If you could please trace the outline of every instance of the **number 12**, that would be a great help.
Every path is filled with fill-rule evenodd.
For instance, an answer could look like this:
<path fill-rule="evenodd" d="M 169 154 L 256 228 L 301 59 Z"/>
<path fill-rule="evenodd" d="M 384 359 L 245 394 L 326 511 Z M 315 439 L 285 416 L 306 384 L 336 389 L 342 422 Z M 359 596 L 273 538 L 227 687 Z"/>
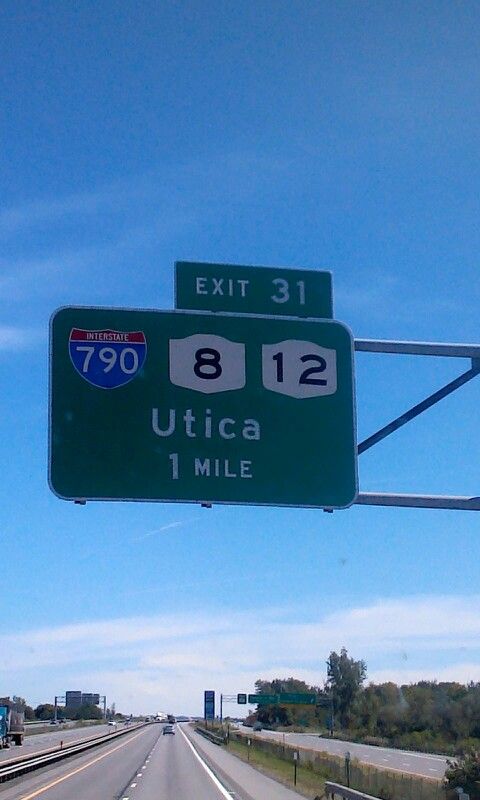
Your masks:
<path fill-rule="evenodd" d="M 299 384 L 321 386 L 327 386 L 327 380 L 319 378 L 313 378 L 309 376 L 324 372 L 327 366 L 326 360 L 322 357 L 316 354 L 307 354 L 300 357 L 301 363 L 314 362 L 319 366 L 306 368 L 301 374 L 299 378 Z M 283 352 L 278 352 L 271 358 L 276 362 L 277 374 L 276 378 L 278 383 L 283 383 L 284 379 L 284 367 Z"/>

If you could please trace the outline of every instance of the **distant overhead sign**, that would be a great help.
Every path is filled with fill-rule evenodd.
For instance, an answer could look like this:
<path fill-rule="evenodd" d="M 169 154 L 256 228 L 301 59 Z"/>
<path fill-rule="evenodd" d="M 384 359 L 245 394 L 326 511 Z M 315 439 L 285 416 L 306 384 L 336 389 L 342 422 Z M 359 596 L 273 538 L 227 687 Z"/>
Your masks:
<path fill-rule="evenodd" d="M 246 266 L 223 264 L 186 262 L 178 261 L 175 265 L 175 307 L 181 309 L 231 312 L 332 319 L 333 315 L 332 276 L 329 271 Z"/>
<path fill-rule="evenodd" d="M 58 310 L 51 321 L 50 422 L 50 484 L 55 493 L 65 499 L 190 501 L 344 508 L 355 502 L 357 486 L 352 336 L 343 324 L 328 320 L 307 320 L 176 311 L 145 311 L 71 307 Z"/>
<path fill-rule="evenodd" d="M 279 703 L 292 704 L 297 704 L 316 705 L 316 694 L 310 693 L 281 693 L 278 695 L 279 699 Z"/>
<path fill-rule="evenodd" d="M 237 693 L 237 704 L 246 704 L 247 702 L 247 694 L 243 693 L 239 693 L 238 695 Z"/>
<path fill-rule="evenodd" d="M 276 704 L 278 695 L 274 694 L 248 694 L 248 701 L 250 704 L 265 705 L 269 705 Z"/>
<path fill-rule="evenodd" d="M 291 704 L 314 705 L 316 704 L 316 695 L 311 693 L 280 693 L 276 694 L 252 694 L 248 695 L 248 702 L 252 704 L 263 705 L 278 705 Z"/>

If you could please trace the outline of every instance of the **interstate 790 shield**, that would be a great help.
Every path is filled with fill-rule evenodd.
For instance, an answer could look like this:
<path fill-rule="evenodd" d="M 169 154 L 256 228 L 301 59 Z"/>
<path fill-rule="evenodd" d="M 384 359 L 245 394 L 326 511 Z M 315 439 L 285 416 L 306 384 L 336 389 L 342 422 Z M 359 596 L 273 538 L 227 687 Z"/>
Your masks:
<path fill-rule="evenodd" d="M 75 500 L 134 500 L 233 503 L 344 508 L 356 500 L 357 486 L 352 336 L 346 327 L 337 322 L 176 311 L 151 311 L 71 307 L 58 310 L 51 319 L 50 420 L 50 486 L 60 498 Z"/>

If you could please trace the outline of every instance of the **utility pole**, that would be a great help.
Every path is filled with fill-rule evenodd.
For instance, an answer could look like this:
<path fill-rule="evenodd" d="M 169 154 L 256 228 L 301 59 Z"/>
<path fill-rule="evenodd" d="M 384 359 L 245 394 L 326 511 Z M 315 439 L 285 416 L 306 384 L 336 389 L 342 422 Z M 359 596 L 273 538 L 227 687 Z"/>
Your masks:
<path fill-rule="evenodd" d="M 225 695 L 221 693 L 220 698 L 220 722 L 223 723 L 223 703 L 237 703 L 237 694 L 225 694 Z"/>
<path fill-rule="evenodd" d="M 55 724 L 58 720 L 58 709 L 59 703 L 65 703 L 66 701 L 66 697 L 64 696 L 55 696 L 54 699 L 54 718 Z"/>
<path fill-rule="evenodd" d="M 332 738 L 334 734 L 334 706 L 333 687 L 331 682 L 329 687 L 330 691 L 330 711 L 331 709 L 330 718 L 330 734 Z M 328 670 L 330 666 L 330 661 L 328 660 L 326 661 L 327 669 L 327 684 L 328 682 Z"/>

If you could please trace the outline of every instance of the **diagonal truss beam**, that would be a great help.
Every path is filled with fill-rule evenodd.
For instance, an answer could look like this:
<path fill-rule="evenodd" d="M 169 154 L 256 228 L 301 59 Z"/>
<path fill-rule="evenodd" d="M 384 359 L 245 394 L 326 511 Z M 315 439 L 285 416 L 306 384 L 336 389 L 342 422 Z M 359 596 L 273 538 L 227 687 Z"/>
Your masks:
<path fill-rule="evenodd" d="M 417 404 L 370 436 L 358 445 L 358 454 L 361 454 L 437 403 L 480 374 L 480 345 L 374 340 L 365 340 L 355 339 L 355 350 L 364 352 L 452 357 L 471 359 L 471 368 Z M 355 503 L 362 505 L 371 505 L 425 508 L 435 508 L 480 511 L 480 497 L 425 495 L 360 492 Z"/>
<path fill-rule="evenodd" d="M 358 453 L 359 455 L 369 449 L 377 443 L 382 440 L 419 415 L 477 376 L 480 372 L 480 361 L 477 366 L 471 366 L 473 367 L 422 401 L 411 408 L 375 433 L 370 436 L 358 445 Z"/>

